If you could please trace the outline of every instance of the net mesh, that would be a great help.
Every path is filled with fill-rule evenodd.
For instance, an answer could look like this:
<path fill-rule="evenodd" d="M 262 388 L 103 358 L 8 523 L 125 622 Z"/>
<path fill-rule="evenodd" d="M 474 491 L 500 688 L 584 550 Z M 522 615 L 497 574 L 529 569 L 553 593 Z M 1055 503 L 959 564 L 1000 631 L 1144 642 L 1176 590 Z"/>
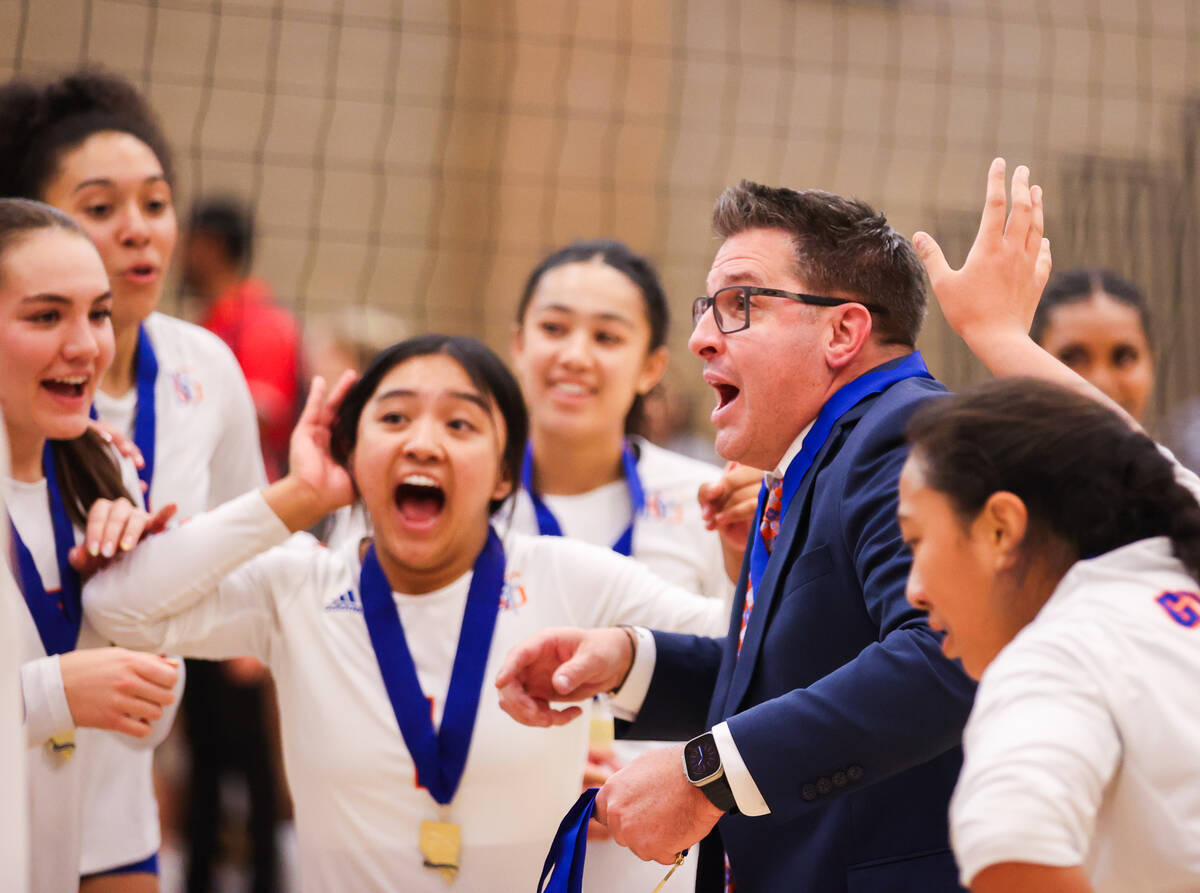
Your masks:
<path fill-rule="evenodd" d="M 390 309 L 422 328 L 474 333 L 503 347 L 523 277 L 545 251 L 577 237 L 617 236 L 658 263 L 676 312 L 672 344 L 684 373 L 695 368 L 685 351 L 687 305 L 701 289 L 714 247 L 707 223 L 712 200 L 723 187 L 742 178 L 855 194 L 882 209 L 902 232 L 926 228 L 942 242 L 952 263 L 960 263 L 974 234 L 984 172 L 993 154 L 1031 164 L 1045 191 L 1057 269 L 1083 263 L 1106 266 L 1144 285 L 1158 321 L 1160 411 L 1197 392 L 1200 324 L 1191 291 L 1197 255 L 1197 40 L 1200 6 L 1184 0 L 1132 4 L 1118 0 L 918 0 L 815 2 L 800 0 L 622 0 L 588 4 L 547 0 L 6 0 L 0 4 L 0 75 L 38 75 L 99 61 L 146 88 L 181 159 L 180 199 L 221 191 L 247 197 L 256 208 L 260 235 L 256 267 L 303 316 L 349 303 Z M 934 370 L 954 386 L 979 378 L 981 372 L 933 311 L 922 344 Z"/>

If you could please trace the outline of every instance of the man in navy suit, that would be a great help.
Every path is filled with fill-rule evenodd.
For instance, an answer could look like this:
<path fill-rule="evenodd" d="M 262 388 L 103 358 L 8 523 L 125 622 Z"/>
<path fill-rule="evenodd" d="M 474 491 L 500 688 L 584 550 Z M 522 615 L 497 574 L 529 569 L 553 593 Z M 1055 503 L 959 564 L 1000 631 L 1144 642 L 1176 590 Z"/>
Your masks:
<path fill-rule="evenodd" d="M 866 204 L 827 193 L 769 188 L 745 182 L 722 193 L 714 211 L 714 230 L 723 240 L 707 278 L 708 295 L 696 301 L 690 347 L 704 362 L 704 378 L 716 392 L 717 449 L 721 455 L 767 472 L 726 638 L 713 639 L 621 629 L 547 631 L 512 651 L 497 681 L 505 709 L 522 722 L 545 725 L 569 721 L 578 708 L 552 709 L 549 703 L 616 689 L 613 708 L 631 720 L 630 736 L 690 741 L 684 746 L 649 753 L 612 776 L 597 797 L 596 814 L 617 840 L 642 857 L 666 863 L 703 838 L 697 890 L 928 893 L 959 890 L 947 833 L 947 808 L 960 763 L 959 738 L 970 707 L 974 688 L 958 666 L 945 659 L 924 615 L 904 599 L 910 559 L 896 522 L 897 479 L 906 456 L 904 424 L 920 402 L 945 391 L 928 374 L 914 346 L 927 303 L 921 264 L 911 245 Z"/>

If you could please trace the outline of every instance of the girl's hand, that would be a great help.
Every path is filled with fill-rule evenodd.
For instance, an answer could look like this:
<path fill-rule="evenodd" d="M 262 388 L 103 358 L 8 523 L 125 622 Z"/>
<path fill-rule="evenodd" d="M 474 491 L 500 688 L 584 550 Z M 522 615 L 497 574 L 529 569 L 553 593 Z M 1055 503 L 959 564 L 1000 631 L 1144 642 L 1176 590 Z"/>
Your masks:
<path fill-rule="evenodd" d="M 72 651 L 58 656 L 68 706 L 76 726 L 112 730 L 143 739 L 151 733 L 151 724 L 162 716 L 164 707 L 175 701 L 173 689 L 178 677 L 178 668 L 175 663 L 161 656 L 131 651 L 116 646 Z"/>
<path fill-rule="evenodd" d="M 922 231 L 915 234 L 912 241 L 925 266 L 937 300 L 949 325 L 973 348 L 987 339 L 1025 336 L 1029 331 L 1033 317 L 1051 270 L 1050 241 L 1044 237 L 1044 213 L 1041 187 L 1029 185 L 1029 169 L 1020 165 L 1014 172 L 1011 188 L 1011 209 L 1006 222 L 1005 159 L 996 157 L 989 168 L 985 202 L 978 234 L 962 268 L 952 271 L 935 239 Z"/>
<path fill-rule="evenodd" d="M 152 514 L 134 506 L 126 498 L 114 500 L 99 499 L 90 507 L 83 544 L 73 548 L 69 554 L 70 563 L 81 575 L 90 576 L 115 560 L 120 552 L 129 552 L 142 538 L 163 531 L 176 512 L 176 505 L 170 504 Z"/>
<path fill-rule="evenodd" d="M 331 394 L 326 399 L 326 383 L 322 377 L 315 376 L 303 411 L 291 436 L 288 475 L 263 491 L 264 498 L 275 513 L 292 532 L 307 529 L 338 508 L 352 503 L 356 497 L 355 487 L 348 471 L 334 460 L 330 451 L 333 424 L 341 402 L 358 377 L 354 372 L 346 371 Z"/>
<path fill-rule="evenodd" d="M 88 426 L 97 433 L 105 442 L 111 446 L 122 456 L 131 460 L 138 469 L 144 468 L 145 461 L 142 453 L 134 441 L 113 425 L 97 419 L 91 419 Z"/>

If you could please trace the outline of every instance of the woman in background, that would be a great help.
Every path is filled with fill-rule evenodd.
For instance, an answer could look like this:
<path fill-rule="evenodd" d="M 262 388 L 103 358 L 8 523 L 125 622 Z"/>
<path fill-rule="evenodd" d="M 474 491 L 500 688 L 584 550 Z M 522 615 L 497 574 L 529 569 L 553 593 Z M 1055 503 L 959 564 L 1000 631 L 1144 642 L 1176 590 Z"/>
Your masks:
<path fill-rule="evenodd" d="M 1078 268 L 1055 276 L 1046 288 L 1033 319 L 1031 336 L 1035 342 L 1110 398 L 1139 423 L 1144 423 L 1155 382 L 1155 358 L 1152 344 L 1150 312 L 1146 299 L 1137 286 L 1104 269 Z"/>
<path fill-rule="evenodd" d="M 752 469 L 717 467 L 662 448 L 631 432 L 640 426 L 642 400 L 667 372 L 669 311 L 666 296 L 653 265 L 618 241 L 579 241 L 547 256 L 529 275 L 519 303 L 510 354 L 530 412 L 530 438 L 511 521 L 522 532 L 567 536 L 630 555 L 661 577 L 728 606 L 757 501 L 762 474 Z M 586 883 L 597 889 L 631 889 L 641 884 L 651 888 L 662 877 L 659 869 L 608 841 L 594 846 L 586 864 Z M 610 752 L 611 728 L 598 733 L 585 787 L 595 785 L 658 742 L 617 742 Z M 718 636 L 727 630 L 728 612 L 715 627 L 688 631 Z M 693 883 L 694 865 L 683 866 L 680 887 Z"/>

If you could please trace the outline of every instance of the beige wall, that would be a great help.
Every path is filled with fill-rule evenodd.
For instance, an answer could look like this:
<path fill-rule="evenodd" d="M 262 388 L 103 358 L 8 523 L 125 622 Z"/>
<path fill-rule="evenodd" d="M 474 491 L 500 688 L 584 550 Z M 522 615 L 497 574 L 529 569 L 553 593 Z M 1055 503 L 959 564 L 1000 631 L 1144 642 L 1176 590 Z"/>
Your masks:
<path fill-rule="evenodd" d="M 1160 312 L 1172 371 L 1162 388 L 1173 397 L 1196 390 L 1199 327 L 1190 291 L 1194 252 L 1195 141 L 1188 150 L 1187 104 L 1199 78 L 1200 4 L 1182 0 L 912 0 L 843 2 L 670 0 L 439 2 L 424 0 L 0 0 L 0 76 L 56 71 L 83 61 L 100 61 L 146 86 L 179 153 L 182 208 L 196 191 L 234 191 L 257 201 L 261 236 L 257 267 L 302 313 L 350 301 L 391 308 L 424 327 L 475 333 L 502 347 L 522 278 L 543 251 L 579 236 L 615 235 L 658 262 L 677 311 L 672 340 L 684 370 L 696 368 L 683 349 L 689 300 L 700 292 L 714 246 L 706 224 L 711 201 L 723 186 L 742 177 L 855 194 L 882 207 L 902 232 L 928 227 L 962 257 L 973 231 L 983 173 L 994 153 L 1032 164 L 1047 190 L 1052 238 L 1060 264 L 1094 261 L 1143 277 Z M 953 339 L 933 317 L 923 344 L 936 371 L 959 383 L 976 373 Z"/>

